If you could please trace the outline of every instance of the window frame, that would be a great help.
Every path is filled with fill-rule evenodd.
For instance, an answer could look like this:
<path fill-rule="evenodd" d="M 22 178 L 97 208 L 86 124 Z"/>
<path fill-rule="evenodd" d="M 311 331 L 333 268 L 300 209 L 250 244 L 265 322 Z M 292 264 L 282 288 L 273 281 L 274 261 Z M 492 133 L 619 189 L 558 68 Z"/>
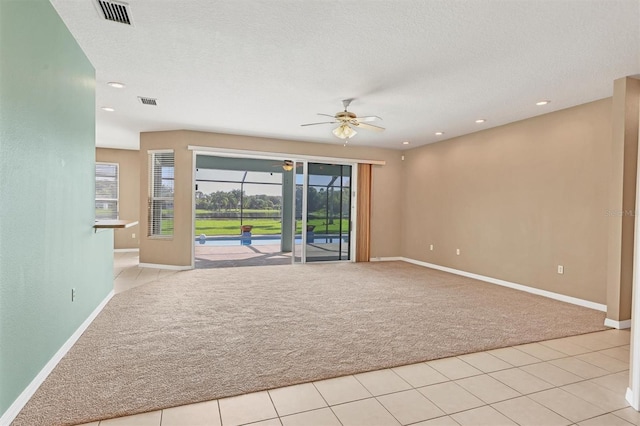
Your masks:
<path fill-rule="evenodd" d="M 148 158 L 148 212 L 147 237 L 151 239 L 159 239 L 170 240 L 174 238 L 175 232 L 175 150 L 147 150 Z M 173 158 L 173 194 L 171 197 L 154 195 L 155 181 L 155 154 L 172 154 Z M 173 205 L 173 212 L 172 229 L 170 234 L 153 233 L 154 223 L 159 223 L 161 233 L 162 219 L 156 220 L 154 217 L 154 202 L 165 202 L 170 201 Z M 163 180 L 162 176 L 160 179 Z"/>

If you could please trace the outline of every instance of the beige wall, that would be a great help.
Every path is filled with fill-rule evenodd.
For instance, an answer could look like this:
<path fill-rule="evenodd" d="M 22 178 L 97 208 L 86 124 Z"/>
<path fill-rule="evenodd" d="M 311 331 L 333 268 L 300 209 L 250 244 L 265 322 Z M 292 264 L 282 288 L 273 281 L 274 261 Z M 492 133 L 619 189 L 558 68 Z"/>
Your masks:
<path fill-rule="evenodd" d="M 139 221 L 140 203 L 140 152 L 136 150 L 129 150 L 96 148 L 96 162 L 119 163 L 119 219 Z M 140 231 L 140 227 L 137 225 L 130 228 L 114 230 L 114 249 L 130 249 L 139 247 Z"/>
<path fill-rule="evenodd" d="M 150 239 L 143 233 L 140 243 L 142 263 L 190 266 L 192 242 L 192 152 L 187 149 L 188 145 L 255 151 L 347 158 L 385 160 L 387 165 L 373 167 L 372 213 L 372 258 L 401 256 L 521 284 L 607 305 L 607 268 L 609 227 L 616 209 L 610 202 L 612 147 L 612 98 L 602 100 L 403 152 L 354 146 L 349 147 L 190 131 L 149 132 L 141 133 L 139 207 L 146 212 L 148 167 L 147 150 L 174 149 L 176 157 L 176 187 L 175 236 L 169 240 Z M 146 214 L 141 214 L 141 229 L 147 229 Z M 557 265 L 564 265 L 564 275 L 557 274 Z"/>
<path fill-rule="evenodd" d="M 404 214 L 402 253 L 406 257 L 605 304 L 606 300 L 606 279 L 609 161 L 611 154 L 611 99 L 605 99 L 572 108 L 406 151 L 403 206 Z M 557 274 L 557 265 L 564 265 L 564 275 Z"/>
<path fill-rule="evenodd" d="M 140 242 L 140 263 L 188 266 L 192 263 L 191 252 L 193 244 L 192 213 L 192 201 L 193 183 L 192 178 L 193 154 L 186 148 L 190 145 L 255 151 L 283 153 L 357 159 L 382 160 L 387 162 L 385 166 L 373 166 L 371 234 L 371 257 L 400 256 L 400 251 L 402 164 L 399 151 L 359 147 L 354 139 L 352 146 L 306 143 L 282 140 L 190 131 L 142 132 L 140 138 L 140 165 L 141 169 L 140 190 L 140 209 L 145 212 L 148 195 L 148 169 L 147 151 L 157 149 L 174 149 L 176 166 L 175 173 L 175 188 L 174 237 L 170 239 L 153 239 L 143 235 Z M 147 214 L 142 214 L 140 220 L 141 229 L 147 229 Z"/>

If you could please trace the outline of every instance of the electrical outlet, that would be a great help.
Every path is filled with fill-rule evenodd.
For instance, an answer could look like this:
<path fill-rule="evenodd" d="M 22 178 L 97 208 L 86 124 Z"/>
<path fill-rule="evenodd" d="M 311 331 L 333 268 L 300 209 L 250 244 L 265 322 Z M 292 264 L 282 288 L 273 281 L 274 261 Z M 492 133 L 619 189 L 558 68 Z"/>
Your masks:
<path fill-rule="evenodd" d="M 564 269 L 563 265 L 558 265 L 557 268 L 557 272 L 558 274 L 562 274 L 564 273 Z"/>
<path fill-rule="evenodd" d="M 76 298 L 76 290 L 77 289 L 73 288 L 71 290 L 71 301 L 74 302 Z"/>
<path fill-rule="evenodd" d="M 456 249 L 456 254 L 459 255 L 460 255 L 460 249 Z"/>
<path fill-rule="evenodd" d="M 433 251 L 434 250 L 434 246 L 432 243 L 430 246 L 430 251 Z"/>
<path fill-rule="evenodd" d="M 136 238 L 136 234 L 134 233 L 132 233 L 131 236 L 132 239 L 135 239 Z"/>

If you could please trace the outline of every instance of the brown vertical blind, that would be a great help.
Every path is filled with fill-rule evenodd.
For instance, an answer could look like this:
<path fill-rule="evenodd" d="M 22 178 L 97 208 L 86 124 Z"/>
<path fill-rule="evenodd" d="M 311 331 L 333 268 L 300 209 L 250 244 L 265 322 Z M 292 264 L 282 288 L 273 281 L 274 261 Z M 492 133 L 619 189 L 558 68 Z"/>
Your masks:
<path fill-rule="evenodd" d="M 358 164 L 357 199 L 357 206 L 358 210 L 357 214 L 356 256 L 356 262 L 370 262 L 370 225 L 371 203 L 372 164 Z"/>

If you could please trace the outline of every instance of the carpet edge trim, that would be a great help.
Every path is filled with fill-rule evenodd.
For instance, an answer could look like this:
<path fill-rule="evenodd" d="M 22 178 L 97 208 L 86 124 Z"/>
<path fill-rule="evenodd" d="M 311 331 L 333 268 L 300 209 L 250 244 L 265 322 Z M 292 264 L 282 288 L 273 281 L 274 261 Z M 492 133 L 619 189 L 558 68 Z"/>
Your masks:
<path fill-rule="evenodd" d="M 3 414 L 0 418 L 0 426 L 8 426 L 13 422 L 20 412 L 53 370 L 76 342 L 115 294 L 113 289 L 107 295 L 78 328 L 67 340 L 53 356 Z"/>
<path fill-rule="evenodd" d="M 402 257 L 398 259 L 406 262 L 421 266 L 439 270 L 474 279 L 526 292 L 537 295 L 572 304 L 600 311 L 605 312 L 608 310 L 606 305 L 553 292 L 523 285 L 464 271 L 425 262 L 409 258 Z M 605 327 L 607 325 L 605 320 Z"/>

